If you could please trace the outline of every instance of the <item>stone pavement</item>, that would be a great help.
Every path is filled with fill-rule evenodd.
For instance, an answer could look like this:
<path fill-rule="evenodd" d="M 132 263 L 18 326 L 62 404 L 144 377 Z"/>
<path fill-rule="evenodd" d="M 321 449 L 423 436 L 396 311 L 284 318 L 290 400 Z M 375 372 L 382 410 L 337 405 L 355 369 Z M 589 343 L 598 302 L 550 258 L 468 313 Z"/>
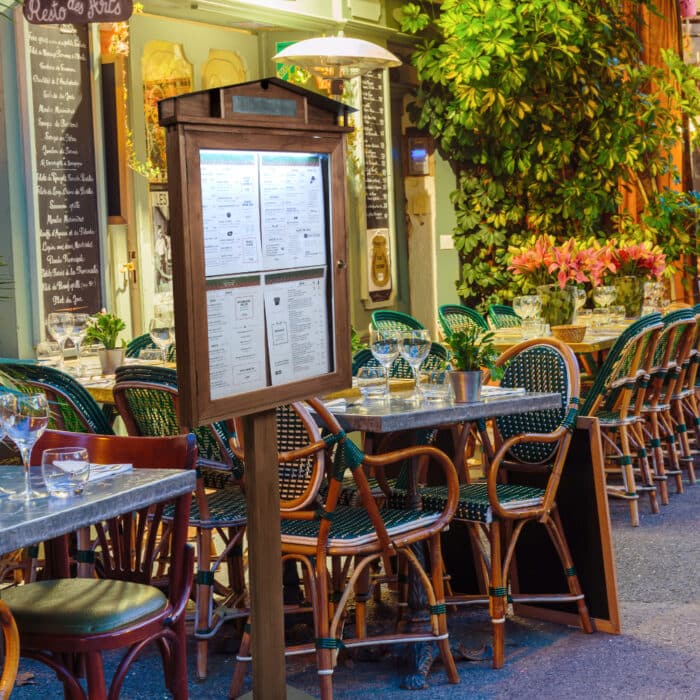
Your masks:
<path fill-rule="evenodd" d="M 459 661 L 460 685 L 449 685 L 441 666 L 436 666 L 428 679 L 429 689 L 420 692 L 400 689 L 400 670 L 396 655 L 390 651 L 377 660 L 346 662 L 338 666 L 334 675 L 335 700 L 352 700 L 373 695 L 384 700 L 438 700 L 510 698 L 534 699 L 605 698 L 648 700 L 697 700 L 700 696 L 700 484 L 686 487 L 685 495 L 671 495 L 671 503 L 656 516 L 648 514 L 647 502 L 641 501 L 641 527 L 631 528 L 626 503 L 615 501 L 610 503 L 623 632 L 619 635 L 584 634 L 578 629 L 514 618 L 506 624 L 506 664 L 502 670 L 492 670 L 489 661 Z M 203 682 L 194 681 L 194 644 L 189 655 L 191 700 L 226 699 L 234 661 L 235 640 L 226 630 L 211 645 L 208 679 Z M 150 652 L 135 664 L 121 695 L 127 700 L 153 700 L 170 697 L 163 687 L 159 656 Z M 485 610 L 463 609 L 449 618 L 451 637 L 473 650 L 489 642 L 490 626 Z M 22 660 L 19 670 L 35 672 L 34 684 L 15 688 L 11 700 L 61 698 L 60 686 L 50 672 L 38 664 Z M 287 680 L 290 685 L 318 698 L 315 670 L 310 660 L 297 657 L 288 661 Z"/>

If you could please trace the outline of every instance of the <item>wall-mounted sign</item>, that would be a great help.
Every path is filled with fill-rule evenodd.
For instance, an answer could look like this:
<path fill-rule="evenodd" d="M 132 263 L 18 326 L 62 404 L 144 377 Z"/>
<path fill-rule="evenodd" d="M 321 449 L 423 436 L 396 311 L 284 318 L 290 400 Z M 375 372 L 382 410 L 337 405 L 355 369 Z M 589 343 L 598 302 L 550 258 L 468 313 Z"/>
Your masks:
<path fill-rule="evenodd" d="M 35 24 L 84 24 L 98 22 L 116 22 L 128 20 L 133 10 L 133 0 L 67 0 L 60 2 L 53 0 L 25 0 L 23 7 L 23 13 L 28 22 Z"/>

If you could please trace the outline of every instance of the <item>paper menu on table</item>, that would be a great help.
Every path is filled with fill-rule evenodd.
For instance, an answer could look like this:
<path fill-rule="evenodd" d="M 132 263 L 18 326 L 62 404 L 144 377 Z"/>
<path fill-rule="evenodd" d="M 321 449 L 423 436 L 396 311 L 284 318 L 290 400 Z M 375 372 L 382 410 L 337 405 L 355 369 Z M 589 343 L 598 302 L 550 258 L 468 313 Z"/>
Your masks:
<path fill-rule="evenodd" d="M 264 302 L 260 275 L 248 275 L 207 281 L 207 306 L 210 394 L 212 400 L 266 387 L 266 370 Z"/>
<path fill-rule="evenodd" d="M 315 268 L 265 275 L 265 304 L 271 384 L 276 385 L 301 380 L 330 371 L 329 346 L 326 298 L 326 268 Z"/>

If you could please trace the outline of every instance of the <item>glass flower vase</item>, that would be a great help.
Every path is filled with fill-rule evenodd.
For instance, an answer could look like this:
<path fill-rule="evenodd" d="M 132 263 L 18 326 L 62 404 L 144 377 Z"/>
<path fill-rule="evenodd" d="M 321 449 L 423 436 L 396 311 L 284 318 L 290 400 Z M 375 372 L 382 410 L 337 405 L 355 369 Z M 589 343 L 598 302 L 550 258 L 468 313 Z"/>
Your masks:
<path fill-rule="evenodd" d="M 614 303 L 625 306 L 625 314 L 627 318 L 636 318 L 640 316 L 644 299 L 644 279 L 636 276 L 621 276 L 614 279 L 614 284 L 616 291 L 616 299 Z"/>
<path fill-rule="evenodd" d="M 541 314 L 543 318 L 550 326 L 561 325 L 567 325 L 572 323 L 576 306 L 576 291 L 574 287 L 569 285 L 562 288 L 557 284 L 549 284 L 537 286 L 537 294 L 541 300 Z"/>

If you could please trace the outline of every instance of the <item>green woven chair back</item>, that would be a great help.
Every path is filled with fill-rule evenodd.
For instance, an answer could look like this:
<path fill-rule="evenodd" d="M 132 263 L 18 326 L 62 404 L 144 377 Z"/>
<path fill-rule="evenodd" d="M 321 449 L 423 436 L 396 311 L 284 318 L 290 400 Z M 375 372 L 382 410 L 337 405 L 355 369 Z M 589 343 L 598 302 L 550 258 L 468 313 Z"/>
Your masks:
<path fill-rule="evenodd" d="M 177 372 L 172 368 L 143 365 L 125 365 L 117 368 L 115 376 L 115 384 L 137 382 L 143 385 L 130 387 L 124 390 L 129 409 L 141 435 L 146 436 L 159 436 L 178 435 L 181 431 L 177 408 Z M 199 458 L 233 466 L 233 473 L 238 478 L 242 472 L 242 465 L 228 446 L 229 431 L 223 421 L 195 428 L 192 432 L 196 435 Z"/>
<path fill-rule="evenodd" d="M 503 416 L 495 419 L 499 433 L 504 440 L 523 433 L 551 433 L 560 427 L 566 418 L 572 396 L 572 385 L 568 367 L 563 357 L 556 348 L 545 344 L 535 344 L 514 355 L 504 367 L 504 373 L 500 383 L 502 387 L 522 387 L 531 392 L 558 393 L 562 400 L 557 408 Z M 521 463 L 537 464 L 551 459 L 559 446 L 555 443 L 546 443 L 527 443 L 516 445 L 511 451 L 511 456 Z"/>
<path fill-rule="evenodd" d="M 608 354 L 596 377 L 592 387 L 587 394 L 581 410 L 581 415 L 590 415 L 594 405 L 598 404 L 598 410 L 613 411 L 621 387 L 627 386 L 633 388 L 638 383 L 640 371 L 650 350 L 649 346 L 657 331 L 662 328 L 661 316 L 657 311 L 643 317 L 634 322 L 620 335 Z"/>
<path fill-rule="evenodd" d="M 488 310 L 488 319 L 492 328 L 496 329 L 505 328 L 520 327 L 523 323 L 514 311 L 511 306 L 500 304 L 492 304 Z"/>
<path fill-rule="evenodd" d="M 431 350 L 421 366 L 421 368 L 428 370 L 432 369 L 436 369 L 444 365 L 449 359 L 449 353 L 445 347 L 437 343 L 433 342 L 431 345 Z M 352 365 L 352 371 L 354 377 L 359 368 L 365 366 L 380 366 L 380 364 L 374 357 L 369 349 L 364 349 L 359 351 L 353 356 Z M 396 379 L 409 379 L 414 377 L 410 366 L 403 357 L 399 356 L 394 361 L 390 369 L 390 377 Z"/>
<path fill-rule="evenodd" d="M 681 342 L 691 326 L 696 324 L 695 315 L 691 309 L 680 309 L 669 313 L 663 316 L 664 327 L 662 331 L 654 354 L 653 365 L 653 370 L 664 370 L 664 358 L 668 359 L 666 364 L 672 364 L 685 359 L 678 357 Z"/>
<path fill-rule="evenodd" d="M 0 360 L 0 370 L 5 372 L 20 385 L 20 388 L 28 393 L 45 393 L 51 407 L 51 417 L 49 421 L 49 428 L 72 432 L 93 433 L 109 435 L 114 434 L 110 422 L 100 406 L 80 383 L 69 374 L 55 368 L 18 360 Z"/>
<path fill-rule="evenodd" d="M 425 326 L 416 319 L 409 315 L 401 312 L 388 310 L 377 310 L 372 313 L 371 321 L 374 328 L 386 330 L 404 331 L 425 329 Z"/>
<path fill-rule="evenodd" d="M 471 326 L 475 326 L 482 330 L 488 330 L 488 325 L 483 316 L 473 309 L 465 306 L 457 305 L 441 305 L 438 310 L 438 315 L 439 321 L 446 338 L 448 338 L 455 332 L 462 331 Z"/>
<path fill-rule="evenodd" d="M 127 345 L 125 353 L 126 357 L 133 358 L 138 358 L 142 349 L 157 349 L 156 345 L 152 340 L 149 333 L 145 333 L 132 339 Z M 168 361 L 174 361 L 175 353 L 175 346 L 172 344 L 168 350 Z"/>

